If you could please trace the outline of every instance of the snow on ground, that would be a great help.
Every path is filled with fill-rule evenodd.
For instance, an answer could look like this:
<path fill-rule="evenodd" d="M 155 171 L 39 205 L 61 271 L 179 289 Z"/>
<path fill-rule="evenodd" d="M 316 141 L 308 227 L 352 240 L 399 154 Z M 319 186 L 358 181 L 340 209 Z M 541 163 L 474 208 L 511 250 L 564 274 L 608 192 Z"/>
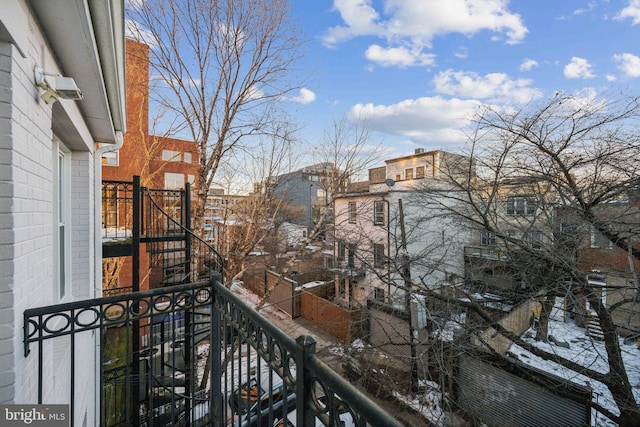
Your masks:
<path fill-rule="evenodd" d="M 535 333 L 531 330 L 524 334 L 524 340 L 542 349 L 578 363 L 583 366 L 604 373 L 608 371 L 607 357 L 603 342 L 594 340 L 588 337 L 584 328 L 576 326 L 574 321 L 569 319 L 565 322 L 559 308 L 552 314 L 549 326 L 549 334 L 558 341 L 568 343 L 570 348 L 565 348 L 550 342 L 535 342 Z M 524 363 L 544 371 L 569 380 L 579 385 L 587 385 L 592 388 L 594 401 L 615 413 L 619 413 L 608 389 L 601 383 L 550 361 L 544 360 L 513 344 L 508 352 Z M 406 396 L 398 395 L 397 398 L 420 413 L 436 425 L 441 425 L 444 419 L 444 415 L 440 406 L 441 396 L 436 385 L 427 385 L 423 394 Z M 621 337 L 620 343 L 627 372 L 636 397 L 636 401 L 640 402 L 640 351 L 636 344 L 624 344 Z M 233 284 L 232 290 L 251 306 L 256 306 L 258 299 L 255 295 L 238 284 Z M 452 339 L 464 318 L 448 321 L 443 329 L 441 339 Z M 594 411 L 592 415 L 592 426 L 614 426 L 614 424 Z M 268 312 L 273 315 L 285 315 L 275 307 L 266 305 L 260 311 Z M 345 349 L 341 346 L 330 347 L 329 351 L 337 355 L 343 354 Z M 356 349 L 362 346 L 362 342 L 354 342 L 352 347 Z"/>
<path fill-rule="evenodd" d="M 607 357 L 603 342 L 594 340 L 587 336 L 584 328 L 576 326 L 574 321 L 568 318 L 566 322 L 561 321 L 561 316 L 555 315 L 549 323 L 549 334 L 559 341 L 568 343 L 570 348 L 565 348 L 550 342 L 536 342 L 534 338 L 535 334 L 532 330 L 525 334 L 525 341 L 538 347 L 548 352 L 553 353 L 596 371 L 604 373 L 608 372 Z M 615 414 L 620 414 L 607 387 L 603 384 L 574 371 L 563 367 L 554 362 L 541 359 L 525 350 L 521 347 L 514 344 L 510 348 L 509 353 L 516 356 L 521 362 L 558 376 L 569 380 L 579 385 L 587 385 L 593 389 L 592 400 L 605 407 Z M 640 403 L 640 351 L 635 342 L 631 344 L 624 344 L 621 337 L 620 344 L 627 373 L 635 395 L 636 401 Z M 592 426 L 614 426 L 615 424 L 599 415 L 593 410 L 592 415 Z"/>

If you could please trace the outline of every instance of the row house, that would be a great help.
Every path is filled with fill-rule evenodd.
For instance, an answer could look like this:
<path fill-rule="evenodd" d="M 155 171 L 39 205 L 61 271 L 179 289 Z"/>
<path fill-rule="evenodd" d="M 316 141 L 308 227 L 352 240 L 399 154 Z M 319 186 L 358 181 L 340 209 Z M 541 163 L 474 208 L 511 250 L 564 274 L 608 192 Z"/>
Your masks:
<path fill-rule="evenodd" d="M 368 182 L 352 184 L 345 193 L 334 196 L 334 221 L 336 288 L 336 300 L 348 306 L 355 307 L 366 305 L 366 300 L 372 298 L 404 308 L 406 302 L 408 280 L 426 287 L 436 287 L 454 283 L 464 275 L 462 260 L 465 245 L 471 240 L 471 227 L 465 222 L 454 220 L 450 212 L 459 202 L 452 195 L 457 191 L 450 184 L 450 177 L 469 170 L 470 165 L 467 157 L 441 151 L 426 151 L 418 149 L 413 155 L 387 160 L 384 167 L 370 169 Z"/>
<path fill-rule="evenodd" d="M 640 333 L 640 307 L 638 300 L 640 261 L 632 254 L 632 250 L 640 247 L 638 240 L 638 226 L 640 222 L 640 195 L 637 189 L 632 189 L 614 200 L 600 204 L 595 210 L 595 221 L 588 223 L 579 217 L 570 207 L 557 208 L 556 232 L 556 246 L 562 255 L 573 262 L 579 271 L 584 274 L 589 284 L 597 291 L 607 307 L 615 307 L 612 311 L 613 320 L 623 335 Z M 596 228 L 599 223 L 631 242 L 631 247 L 620 246 L 606 237 Z M 581 314 L 589 314 L 589 304 L 581 298 L 579 288 L 576 292 L 578 306 L 575 310 Z M 579 315 L 578 320 L 582 321 L 583 317 Z"/>
<path fill-rule="evenodd" d="M 554 243 L 554 234 L 555 208 L 552 189 L 547 185 L 545 180 L 533 177 L 519 177 L 501 181 L 498 186 L 491 185 L 483 186 L 479 184 L 475 194 L 478 199 L 473 201 L 479 212 L 475 217 L 486 222 L 488 226 L 476 225 L 471 240 L 465 250 L 465 275 L 469 282 L 476 285 L 484 292 L 497 293 L 510 296 L 529 293 L 531 289 L 541 285 L 542 277 L 546 274 L 535 261 L 537 254 L 544 250 L 550 250 Z"/>

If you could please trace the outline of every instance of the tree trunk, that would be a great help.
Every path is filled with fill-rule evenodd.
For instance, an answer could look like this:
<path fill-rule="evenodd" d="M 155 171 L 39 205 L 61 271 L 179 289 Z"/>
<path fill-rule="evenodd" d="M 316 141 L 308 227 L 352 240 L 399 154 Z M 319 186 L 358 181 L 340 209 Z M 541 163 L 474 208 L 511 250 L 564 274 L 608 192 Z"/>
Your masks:
<path fill-rule="evenodd" d="M 546 296 L 542 303 L 542 307 L 540 315 L 539 321 L 536 327 L 536 333 L 535 340 L 547 342 L 548 340 L 548 330 L 550 315 L 552 310 L 554 306 L 555 299 L 554 297 Z"/>
<path fill-rule="evenodd" d="M 596 311 L 600 326 L 604 334 L 605 347 L 607 353 L 609 369 L 608 380 L 606 384 L 610 392 L 620 411 L 620 418 L 618 422 L 620 426 L 636 426 L 640 425 L 640 409 L 635 399 L 631 385 L 625 368 L 621 350 L 619 344 L 619 339 L 617 329 L 609 312 L 602 302 L 599 296 L 589 289 L 587 295 L 591 308 Z"/>

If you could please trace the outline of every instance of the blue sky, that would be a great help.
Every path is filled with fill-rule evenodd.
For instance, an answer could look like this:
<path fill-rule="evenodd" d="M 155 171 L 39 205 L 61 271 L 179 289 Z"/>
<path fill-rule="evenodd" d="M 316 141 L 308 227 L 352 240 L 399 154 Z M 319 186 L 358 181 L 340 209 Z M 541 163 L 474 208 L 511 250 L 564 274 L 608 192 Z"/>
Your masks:
<path fill-rule="evenodd" d="M 532 100 L 553 96 L 556 91 L 587 91 L 601 93 L 617 89 L 640 95 L 640 0 L 554 0 L 516 1 L 490 0 L 292 0 L 293 13 L 308 39 L 307 54 L 298 65 L 297 74 L 305 78 L 302 89 L 291 108 L 303 125 L 301 136 L 310 144 L 319 142 L 323 130 L 342 117 L 362 117 L 390 149 L 392 155 L 410 154 L 416 148 L 456 150 L 464 141 L 459 129 L 479 103 L 521 106 Z"/>

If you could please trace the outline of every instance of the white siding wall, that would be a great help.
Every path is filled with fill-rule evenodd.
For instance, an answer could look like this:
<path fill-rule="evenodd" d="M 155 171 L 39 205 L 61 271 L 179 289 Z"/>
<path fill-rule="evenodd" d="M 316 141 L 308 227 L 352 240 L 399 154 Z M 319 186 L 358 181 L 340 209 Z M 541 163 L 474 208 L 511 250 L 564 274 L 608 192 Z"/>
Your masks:
<path fill-rule="evenodd" d="M 48 44 L 29 15 L 28 7 L 18 7 L 15 19 L 25 23 L 23 32 L 12 35 L 20 47 L 20 53 L 12 43 L 0 42 L 0 402 L 33 403 L 37 402 L 37 347 L 32 345 L 31 354 L 25 358 L 23 351 L 23 314 L 25 310 L 57 303 L 52 276 L 54 262 L 52 212 L 52 163 L 53 145 L 52 112 L 73 111 L 68 117 L 81 118 L 73 101 L 61 101 L 64 105 L 47 105 L 39 98 L 40 90 L 34 86 L 33 69 L 38 65 L 55 72 L 54 54 L 47 49 Z M 71 260 L 72 299 L 84 299 L 92 296 L 95 274 L 94 249 L 94 192 L 93 141 L 84 140 L 79 144 L 76 139 L 71 156 L 71 241 L 69 245 Z M 87 410 L 92 420 L 96 378 L 94 333 L 86 333 L 76 341 L 75 371 L 76 375 L 76 420 L 81 423 Z M 69 402 L 70 341 L 66 338 L 56 342 L 46 343 L 49 351 L 45 356 L 45 376 L 44 403 Z M 87 135 L 85 123 L 76 123 L 80 131 L 69 134 Z"/>

